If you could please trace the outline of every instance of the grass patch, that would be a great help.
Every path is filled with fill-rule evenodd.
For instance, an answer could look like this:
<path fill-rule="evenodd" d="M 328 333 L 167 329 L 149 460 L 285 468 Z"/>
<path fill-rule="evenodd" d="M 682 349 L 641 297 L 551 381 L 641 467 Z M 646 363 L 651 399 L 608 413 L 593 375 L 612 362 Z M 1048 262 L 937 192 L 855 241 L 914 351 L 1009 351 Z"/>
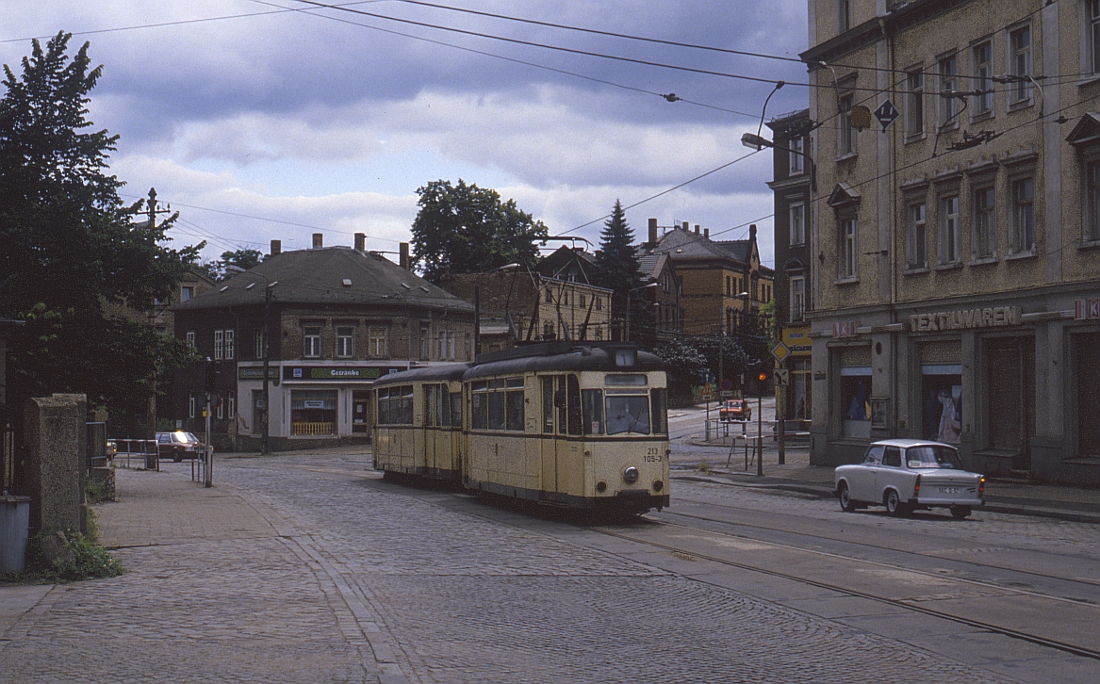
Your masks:
<path fill-rule="evenodd" d="M 49 530 L 41 532 L 29 540 L 27 556 L 27 570 L 19 573 L 0 573 L 0 584 L 55 584 L 118 576 L 124 571 L 120 562 L 98 543 L 98 529 L 93 511 L 86 509 L 87 513 L 87 534 Z"/>

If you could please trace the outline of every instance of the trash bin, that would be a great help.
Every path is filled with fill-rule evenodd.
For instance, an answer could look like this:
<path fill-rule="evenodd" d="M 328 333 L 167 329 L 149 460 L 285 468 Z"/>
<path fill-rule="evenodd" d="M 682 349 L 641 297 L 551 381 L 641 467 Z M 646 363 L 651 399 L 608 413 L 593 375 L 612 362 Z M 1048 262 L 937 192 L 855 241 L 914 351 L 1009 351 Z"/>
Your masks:
<path fill-rule="evenodd" d="M 9 495 L 5 492 L 0 497 L 0 572 L 22 572 L 25 568 L 25 562 L 29 531 L 30 505 L 30 497 Z"/>

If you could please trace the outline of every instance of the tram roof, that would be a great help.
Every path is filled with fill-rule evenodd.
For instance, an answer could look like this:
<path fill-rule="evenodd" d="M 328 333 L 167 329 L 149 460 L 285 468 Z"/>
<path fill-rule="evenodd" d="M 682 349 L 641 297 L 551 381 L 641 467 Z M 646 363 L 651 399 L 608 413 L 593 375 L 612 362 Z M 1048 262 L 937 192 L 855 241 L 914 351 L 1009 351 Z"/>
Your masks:
<path fill-rule="evenodd" d="M 467 363 L 450 363 L 450 364 L 422 367 L 385 375 L 374 382 L 375 387 L 406 383 L 411 382 L 431 380 L 442 382 L 452 380 L 461 380 L 466 370 L 471 366 Z"/>

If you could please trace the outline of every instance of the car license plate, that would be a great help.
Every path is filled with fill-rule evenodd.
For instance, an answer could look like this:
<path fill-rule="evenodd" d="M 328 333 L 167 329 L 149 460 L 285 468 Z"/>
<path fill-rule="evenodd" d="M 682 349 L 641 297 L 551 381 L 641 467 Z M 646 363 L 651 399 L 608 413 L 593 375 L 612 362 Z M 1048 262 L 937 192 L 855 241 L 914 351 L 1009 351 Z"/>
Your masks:
<path fill-rule="evenodd" d="M 959 494 L 963 493 L 963 489 L 959 487 L 940 487 L 938 489 L 939 493 L 944 494 Z"/>

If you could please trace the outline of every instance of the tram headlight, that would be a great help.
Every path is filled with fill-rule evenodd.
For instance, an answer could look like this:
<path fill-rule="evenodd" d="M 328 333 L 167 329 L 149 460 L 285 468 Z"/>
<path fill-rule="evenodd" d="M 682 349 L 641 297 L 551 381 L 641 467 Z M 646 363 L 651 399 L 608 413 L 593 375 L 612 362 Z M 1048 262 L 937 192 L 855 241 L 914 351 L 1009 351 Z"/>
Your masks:
<path fill-rule="evenodd" d="M 636 467 L 630 466 L 625 469 L 623 475 L 624 481 L 628 484 L 633 484 L 637 482 L 639 478 L 639 472 Z"/>

